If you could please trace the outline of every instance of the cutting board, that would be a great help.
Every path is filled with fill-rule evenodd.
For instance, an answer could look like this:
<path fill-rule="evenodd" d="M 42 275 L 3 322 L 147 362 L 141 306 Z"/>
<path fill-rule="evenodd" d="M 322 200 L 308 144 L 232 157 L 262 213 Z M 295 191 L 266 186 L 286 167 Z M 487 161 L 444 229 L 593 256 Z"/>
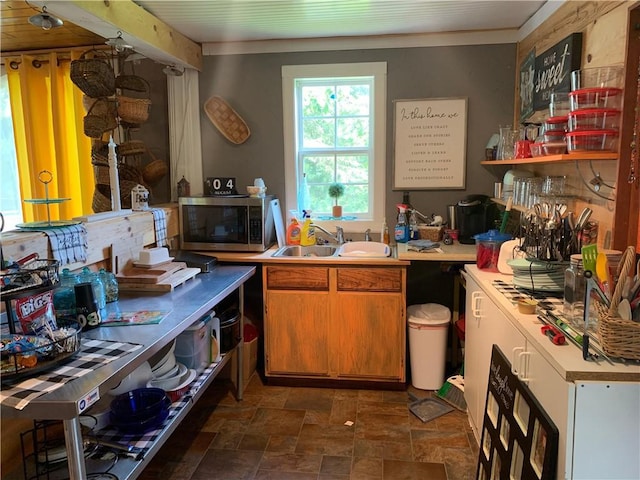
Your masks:
<path fill-rule="evenodd" d="M 166 292 L 171 291 L 176 287 L 195 277 L 202 270 L 199 268 L 184 268 L 175 272 L 168 277 L 156 283 L 124 283 L 119 285 L 119 291 L 138 292 L 144 291 L 149 292 Z"/>
<path fill-rule="evenodd" d="M 175 273 L 187 267 L 186 262 L 170 262 L 158 265 L 152 268 L 143 268 L 132 266 L 127 266 L 119 273 L 116 276 L 119 283 L 129 283 L 152 284 L 156 284 L 168 278 Z"/>

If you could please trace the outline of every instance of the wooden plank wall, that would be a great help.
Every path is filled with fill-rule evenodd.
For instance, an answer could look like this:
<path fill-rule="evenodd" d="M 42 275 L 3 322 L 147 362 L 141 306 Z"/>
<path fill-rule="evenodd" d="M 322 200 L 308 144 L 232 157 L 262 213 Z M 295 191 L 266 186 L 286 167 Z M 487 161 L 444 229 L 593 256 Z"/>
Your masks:
<path fill-rule="evenodd" d="M 582 64 L 583 68 L 601 66 L 624 65 L 626 60 L 629 9 L 633 2 L 609 1 L 567 1 L 556 12 L 518 45 L 516 65 L 519 65 L 530 51 L 535 48 L 537 56 L 572 33 L 583 32 Z M 614 186 L 617 182 L 619 169 L 624 169 L 624 161 L 597 161 L 591 162 L 532 165 L 524 165 L 518 168 L 534 172 L 537 176 L 556 175 L 565 175 L 575 197 L 572 208 L 579 213 L 586 205 L 593 209 L 592 219 L 598 221 L 599 227 L 598 245 L 602 248 L 623 248 L 624 241 L 614 242 L 614 231 L 615 219 L 623 215 L 628 218 L 629 196 L 615 198 L 612 189 L 603 186 L 599 192 L 605 199 L 593 193 L 586 185 L 598 173 L 607 184 Z M 519 91 L 515 93 L 514 125 L 518 123 L 519 101 Z M 536 122 L 549 116 L 547 112 L 539 112 L 533 117 Z M 517 89 L 520 82 L 515 81 Z M 624 154 L 621 148 L 621 159 Z"/>

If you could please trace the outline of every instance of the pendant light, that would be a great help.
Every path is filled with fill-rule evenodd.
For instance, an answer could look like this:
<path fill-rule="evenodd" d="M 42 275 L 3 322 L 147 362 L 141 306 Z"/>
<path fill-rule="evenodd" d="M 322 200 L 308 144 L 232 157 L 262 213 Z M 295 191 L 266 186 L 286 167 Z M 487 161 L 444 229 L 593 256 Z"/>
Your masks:
<path fill-rule="evenodd" d="M 184 69 L 180 69 L 174 65 L 166 65 L 162 70 L 166 75 L 171 76 L 182 76 L 184 73 Z"/>
<path fill-rule="evenodd" d="M 43 11 L 28 18 L 28 22 L 32 25 L 39 27 L 47 31 L 62 26 L 64 22 L 56 16 L 52 15 L 47 12 L 46 6 L 41 7 Z"/>

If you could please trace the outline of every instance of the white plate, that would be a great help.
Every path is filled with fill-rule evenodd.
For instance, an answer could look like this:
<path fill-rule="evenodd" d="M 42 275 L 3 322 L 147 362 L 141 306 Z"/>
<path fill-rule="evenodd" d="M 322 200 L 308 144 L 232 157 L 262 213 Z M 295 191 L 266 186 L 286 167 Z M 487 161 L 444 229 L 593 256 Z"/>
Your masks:
<path fill-rule="evenodd" d="M 153 371 L 152 369 L 153 377 L 156 378 L 165 374 L 175 367 L 176 361 L 175 355 L 172 353 L 165 362 L 161 364 L 162 365 Z"/>

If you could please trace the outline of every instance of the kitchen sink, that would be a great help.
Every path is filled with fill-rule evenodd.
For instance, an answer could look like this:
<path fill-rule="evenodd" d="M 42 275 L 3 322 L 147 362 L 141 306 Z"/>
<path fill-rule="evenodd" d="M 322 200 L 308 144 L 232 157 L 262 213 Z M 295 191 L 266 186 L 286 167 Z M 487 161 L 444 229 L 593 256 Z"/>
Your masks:
<path fill-rule="evenodd" d="M 282 247 L 275 252 L 272 256 L 275 257 L 325 257 L 336 256 L 338 251 L 337 246 L 329 245 L 316 245 L 308 246 L 292 245 Z"/>

